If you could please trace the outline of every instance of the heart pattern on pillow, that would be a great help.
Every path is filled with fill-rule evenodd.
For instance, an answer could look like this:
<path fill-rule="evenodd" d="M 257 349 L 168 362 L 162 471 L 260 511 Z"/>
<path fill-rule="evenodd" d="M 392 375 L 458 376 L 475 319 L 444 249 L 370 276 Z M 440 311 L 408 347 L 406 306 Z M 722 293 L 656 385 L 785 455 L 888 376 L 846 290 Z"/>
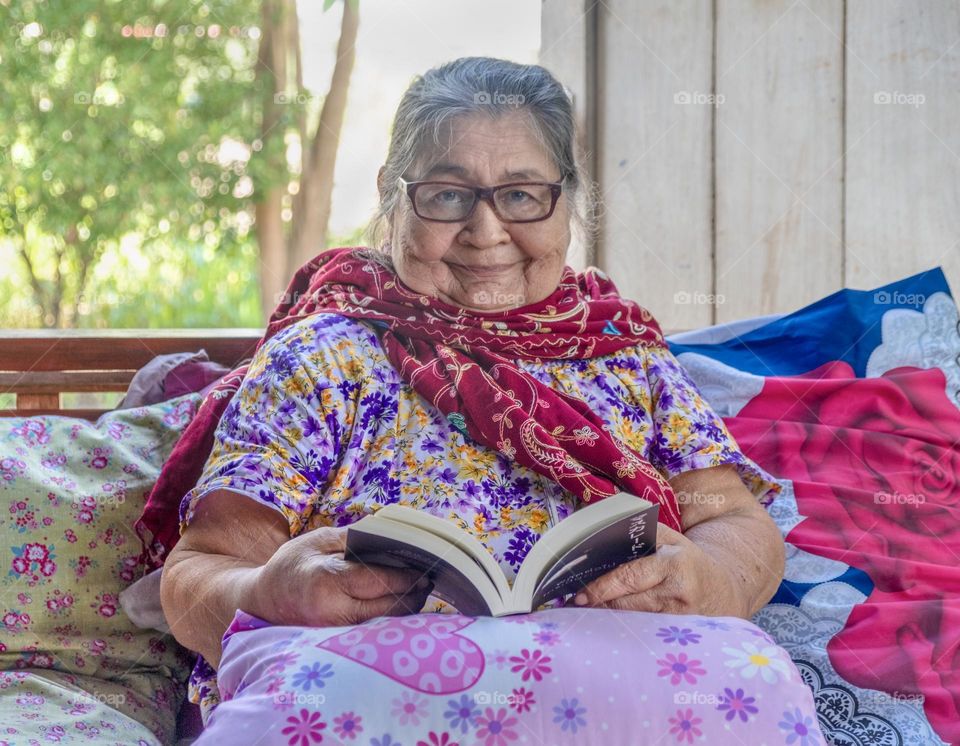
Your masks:
<path fill-rule="evenodd" d="M 482 675 L 485 666 L 483 652 L 476 643 L 458 633 L 474 622 L 473 618 L 438 614 L 425 614 L 416 616 L 379 618 L 327 639 L 315 646 L 337 654 L 368 667 L 412 689 L 428 694 L 451 694 L 471 688 Z"/>

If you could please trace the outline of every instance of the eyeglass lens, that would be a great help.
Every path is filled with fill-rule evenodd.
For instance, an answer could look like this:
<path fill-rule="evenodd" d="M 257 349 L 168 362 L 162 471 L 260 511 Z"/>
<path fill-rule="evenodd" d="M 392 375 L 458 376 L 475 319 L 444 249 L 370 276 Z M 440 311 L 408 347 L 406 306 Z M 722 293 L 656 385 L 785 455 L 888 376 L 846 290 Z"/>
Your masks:
<path fill-rule="evenodd" d="M 415 206 L 417 211 L 423 218 L 454 221 L 466 218 L 472 211 L 477 200 L 476 192 L 470 188 L 446 184 L 437 184 L 425 183 L 417 188 Z M 497 214 L 508 220 L 531 220 L 543 217 L 548 214 L 552 205 L 552 192 L 548 185 L 523 184 L 525 185 L 508 185 L 494 191 L 493 199 Z"/>

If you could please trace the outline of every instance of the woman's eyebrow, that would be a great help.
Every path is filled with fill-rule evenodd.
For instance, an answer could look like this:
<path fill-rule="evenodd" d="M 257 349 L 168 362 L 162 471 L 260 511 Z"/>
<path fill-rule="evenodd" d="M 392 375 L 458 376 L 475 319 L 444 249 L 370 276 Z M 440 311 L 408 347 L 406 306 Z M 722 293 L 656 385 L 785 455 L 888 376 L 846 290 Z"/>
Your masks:
<path fill-rule="evenodd" d="M 459 177 L 465 179 L 469 179 L 470 175 L 467 169 L 462 166 L 452 163 L 442 162 L 432 165 L 420 178 L 420 180 L 425 180 L 429 177 L 435 176 L 441 174 L 447 174 Z M 543 174 L 533 167 L 532 169 L 524 169 L 505 172 L 502 177 L 501 183 L 512 180 L 523 180 L 528 179 L 543 180 L 547 179 Z"/>
<path fill-rule="evenodd" d="M 469 176 L 467 169 L 461 166 L 452 163 L 442 162 L 433 165 L 422 175 L 420 180 L 424 180 L 428 177 L 435 176 L 439 174 L 448 174 L 467 179 Z"/>
<path fill-rule="evenodd" d="M 519 179 L 523 180 L 527 179 L 542 180 L 546 180 L 546 177 L 536 169 L 527 169 L 508 172 L 504 178 L 509 179 Z"/>

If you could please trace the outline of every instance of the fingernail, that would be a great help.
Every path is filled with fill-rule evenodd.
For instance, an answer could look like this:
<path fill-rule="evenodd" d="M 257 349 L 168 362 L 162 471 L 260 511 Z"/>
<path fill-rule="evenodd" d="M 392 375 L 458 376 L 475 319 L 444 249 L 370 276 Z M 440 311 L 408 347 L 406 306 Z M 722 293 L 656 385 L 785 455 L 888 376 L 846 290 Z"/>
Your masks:
<path fill-rule="evenodd" d="M 417 581 L 416 586 L 417 589 L 420 590 L 427 588 L 431 582 L 429 578 L 425 576 L 421 576 L 419 580 Z"/>
<path fill-rule="evenodd" d="M 582 593 L 578 593 L 574 599 L 574 604 L 581 606 L 586 604 L 588 600 L 586 594 Z"/>

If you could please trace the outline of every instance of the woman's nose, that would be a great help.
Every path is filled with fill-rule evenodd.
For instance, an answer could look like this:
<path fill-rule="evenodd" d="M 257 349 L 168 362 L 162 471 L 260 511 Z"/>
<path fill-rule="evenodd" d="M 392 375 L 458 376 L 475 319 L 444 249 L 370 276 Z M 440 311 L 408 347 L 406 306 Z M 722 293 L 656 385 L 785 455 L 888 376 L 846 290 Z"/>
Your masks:
<path fill-rule="evenodd" d="M 504 224 L 496 214 L 491 204 L 485 200 L 481 200 L 477 205 L 465 225 L 461 235 L 465 240 L 465 242 L 478 248 L 486 248 L 510 241 L 510 235 Z"/>

